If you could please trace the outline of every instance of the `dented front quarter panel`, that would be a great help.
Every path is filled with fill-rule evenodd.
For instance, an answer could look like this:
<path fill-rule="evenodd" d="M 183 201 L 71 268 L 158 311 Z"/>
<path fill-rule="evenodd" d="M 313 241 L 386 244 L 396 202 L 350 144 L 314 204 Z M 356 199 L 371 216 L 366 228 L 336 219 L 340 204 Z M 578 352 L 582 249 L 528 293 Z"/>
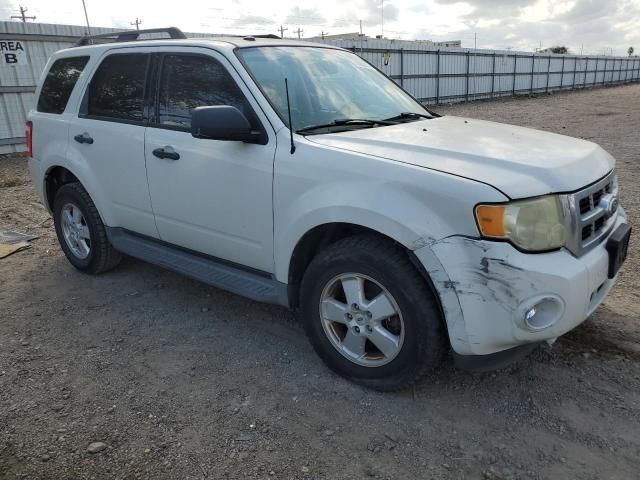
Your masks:
<path fill-rule="evenodd" d="M 482 355 L 494 353 L 521 345 L 555 338 L 567 332 L 582 322 L 595 310 L 615 281 L 607 278 L 608 255 L 604 246 L 606 242 L 578 259 L 564 249 L 544 254 L 528 254 L 519 251 L 506 242 L 494 242 L 458 236 L 452 236 L 423 246 L 414 252 L 431 276 L 445 313 L 451 344 L 455 352 L 462 355 Z M 561 317 L 554 325 L 539 331 L 528 329 L 523 320 L 525 311 L 538 299 L 547 296 L 556 298 L 562 309 Z M 590 295 L 600 287 L 599 293 L 595 298 Z M 617 223 L 625 221 L 623 214 Z"/>

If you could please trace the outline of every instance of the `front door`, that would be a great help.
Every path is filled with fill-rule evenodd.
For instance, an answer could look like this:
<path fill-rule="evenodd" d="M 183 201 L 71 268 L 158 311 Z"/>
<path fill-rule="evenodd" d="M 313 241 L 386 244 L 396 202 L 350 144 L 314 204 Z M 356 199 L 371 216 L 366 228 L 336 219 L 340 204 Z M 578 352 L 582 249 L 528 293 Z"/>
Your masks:
<path fill-rule="evenodd" d="M 159 77 L 155 104 L 145 138 L 145 153 L 151 201 L 159 234 L 162 240 L 182 247 L 269 273 L 273 272 L 273 231 L 272 186 L 275 139 L 270 126 L 255 103 L 248 99 L 246 87 L 233 71 L 224 57 L 209 50 L 193 48 L 190 52 L 165 53 L 157 57 Z M 190 132 L 191 111 L 198 106 L 232 105 L 241 110 L 257 130 L 267 131 L 268 143 L 264 145 L 249 144 L 237 141 L 223 141 L 194 138 Z M 158 157 L 158 148 L 171 155 Z"/>

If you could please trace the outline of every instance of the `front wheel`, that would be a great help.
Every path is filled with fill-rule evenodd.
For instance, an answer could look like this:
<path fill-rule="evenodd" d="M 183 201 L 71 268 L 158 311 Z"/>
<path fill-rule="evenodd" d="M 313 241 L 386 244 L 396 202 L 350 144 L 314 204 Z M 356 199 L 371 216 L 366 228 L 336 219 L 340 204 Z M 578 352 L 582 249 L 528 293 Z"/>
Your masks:
<path fill-rule="evenodd" d="M 301 293 L 305 329 L 316 351 L 332 370 L 358 383 L 380 390 L 395 390 L 413 382 L 423 374 L 439 365 L 446 351 L 446 337 L 440 312 L 433 294 L 404 251 L 392 242 L 375 236 L 364 235 L 351 237 L 333 244 L 314 258 L 304 276 Z"/>

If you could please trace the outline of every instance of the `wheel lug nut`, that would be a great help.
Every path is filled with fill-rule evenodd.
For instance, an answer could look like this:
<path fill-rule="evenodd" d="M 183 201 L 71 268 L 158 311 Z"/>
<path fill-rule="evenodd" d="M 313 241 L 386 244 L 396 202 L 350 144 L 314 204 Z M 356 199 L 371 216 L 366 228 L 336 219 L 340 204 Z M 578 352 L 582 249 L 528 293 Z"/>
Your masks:
<path fill-rule="evenodd" d="M 353 310 L 359 310 L 359 306 L 358 305 L 354 303 L 352 306 Z"/>
<path fill-rule="evenodd" d="M 369 310 L 368 312 L 367 310 L 366 315 L 368 318 L 372 318 L 372 314 Z"/>
<path fill-rule="evenodd" d="M 369 325 L 366 327 L 368 332 L 370 333 L 373 332 L 373 328 Z"/>
<path fill-rule="evenodd" d="M 346 313 L 345 316 L 345 317 L 350 320 L 354 317 L 349 313 Z"/>
<path fill-rule="evenodd" d="M 357 325 L 354 329 L 354 330 L 356 333 L 360 333 L 360 329 Z"/>

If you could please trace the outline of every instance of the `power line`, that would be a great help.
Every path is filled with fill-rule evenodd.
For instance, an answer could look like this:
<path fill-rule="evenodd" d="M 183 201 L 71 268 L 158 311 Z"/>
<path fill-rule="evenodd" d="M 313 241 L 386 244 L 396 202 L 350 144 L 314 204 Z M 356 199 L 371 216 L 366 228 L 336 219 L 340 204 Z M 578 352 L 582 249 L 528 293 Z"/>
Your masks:
<path fill-rule="evenodd" d="M 288 30 L 288 28 L 285 28 L 281 25 L 279 29 L 278 30 L 280 33 L 280 37 L 283 38 L 284 32 Z"/>
<path fill-rule="evenodd" d="M 25 15 L 28 10 L 27 8 L 20 6 L 19 5 L 20 15 L 13 15 L 9 18 L 14 19 L 20 19 L 24 24 L 28 20 L 35 20 L 37 16 L 27 16 Z"/>
<path fill-rule="evenodd" d="M 299 26 L 298 29 L 293 33 L 296 33 L 298 37 L 298 39 L 301 39 L 303 34 L 304 30 L 302 30 Z"/>
<path fill-rule="evenodd" d="M 324 40 L 326 35 L 330 34 L 328 33 L 330 32 L 324 32 L 324 30 L 322 30 L 320 34 L 322 39 Z"/>

